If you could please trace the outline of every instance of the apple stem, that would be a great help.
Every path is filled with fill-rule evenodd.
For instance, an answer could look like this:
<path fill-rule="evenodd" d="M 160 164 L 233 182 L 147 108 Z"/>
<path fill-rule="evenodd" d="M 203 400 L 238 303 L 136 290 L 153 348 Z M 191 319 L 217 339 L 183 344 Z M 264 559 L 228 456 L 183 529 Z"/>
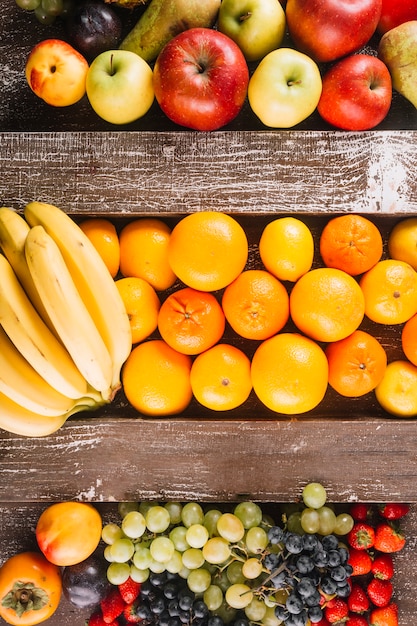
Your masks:
<path fill-rule="evenodd" d="M 252 12 L 248 11 L 248 12 L 240 16 L 240 22 L 243 22 L 250 18 L 252 16 Z"/>
<path fill-rule="evenodd" d="M 294 85 L 301 84 L 302 80 L 298 79 L 300 80 L 291 80 L 287 81 L 287 85 L 290 87 Z"/>
<path fill-rule="evenodd" d="M 112 77 L 115 73 L 115 71 L 113 65 L 113 60 L 114 56 L 115 55 L 111 54 L 110 59 L 110 74 Z"/>

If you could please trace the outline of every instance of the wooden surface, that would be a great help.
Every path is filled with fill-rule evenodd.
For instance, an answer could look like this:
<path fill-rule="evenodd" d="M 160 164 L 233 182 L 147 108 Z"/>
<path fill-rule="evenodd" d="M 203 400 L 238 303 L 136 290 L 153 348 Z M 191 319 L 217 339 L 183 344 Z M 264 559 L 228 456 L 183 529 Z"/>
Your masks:
<path fill-rule="evenodd" d="M 242 114 L 226 128 L 214 133 L 195 133 L 173 126 L 154 105 L 149 115 L 126 128 L 112 127 L 93 115 L 86 99 L 64 111 L 46 106 L 31 93 L 24 80 L 24 62 L 31 47 L 47 35 L 63 35 L 59 25 L 46 32 L 10 1 L 0 7 L 0 68 L 2 75 L 0 117 L 0 204 L 21 210 L 31 199 L 52 202 L 79 217 L 103 214 L 117 218 L 118 226 L 139 215 L 159 215 L 172 222 L 185 213 L 212 208 L 234 214 L 251 232 L 251 259 L 264 221 L 282 214 L 300 214 L 317 233 L 329 216 L 349 211 L 372 215 L 385 234 L 400 217 L 417 213 L 417 110 L 396 94 L 389 117 L 373 132 L 349 133 L 331 130 L 315 115 L 289 132 L 264 129 L 245 104 Z M 93 415 L 70 420 L 57 434 L 36 441 L 0 432 L 0 562 L 18 550 L 33 546 L 33 532 L 39 512 L 51 502 L 72 499 L 96 502 L 107 512 L 112 501 L 138 499 L 221 501 L 252 499 L 267 503 L 294 500 L 305 482 L 320 479 L 327 487 L 330 501 L 417 501 L 417 420 L 397 420 L 383 413 L 372 396 L 344 403 L 329 390 L 323 404 L 309 415 L 290 420 L 267 411 L 252 397 L 240 410 L 214 417 L 193 403 L 182 417 L 157 420 L 139 418 L 120 393 L 112 406 Z M 397 568 L 395 592 L 400 605 L 400 626 L 409 626 L 417 620 L 414 582 L 417 571 L 416 542 L 417 510 L 414 504 L 405 528 L 409 539 L 406 549 L 396 557 Z M 85 617 L 64 601 L 55 617 L 47 622 L 53 626 L 82 626 Z M 385 328 L 381 337 L 391 359 L 399 355 L 399 327 Z"/>

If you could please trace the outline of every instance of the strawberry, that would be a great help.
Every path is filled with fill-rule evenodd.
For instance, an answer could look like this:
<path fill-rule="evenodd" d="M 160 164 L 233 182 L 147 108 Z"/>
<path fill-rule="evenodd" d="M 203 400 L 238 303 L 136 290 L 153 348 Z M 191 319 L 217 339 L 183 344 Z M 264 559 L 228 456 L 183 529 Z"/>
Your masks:
<path fill-rule="evenodd" d="M 409 505 L 401 503 L 386 503 L 386 504 L 379 506 L 379 514 L 386 519 L 391 520 L 397 520 L 405 516 L 409 511 Z"/>
<path fill-rule="evenodd" d="M 115 620 L 122 614 L 125 606 L 125 603 L 118 588 L 114 587 L 105 598 L 101 601 L 100 605 L 104 622 L 107 624 L 111 624 Z"/>
<path fill-rule="evenodd" d="M 346 601 L 340 598 L 336 597 L 327 603 L 324 609 L 324 615 L 327 620 L 332 624 L 343 621 L 345 621 L 349 613 L 349 609 Z"/>
<path fill-rule="evenodd" d="M 383 607 L 387 606 L 390 602 L 392 596 L 393 588 L 392 583 L 387 580 L 381 580 L 377 578 L 373 578 L 370 582 L 367 587 L 367 593 L 370 600 L 376 607 Z"/>
<path fill-rule="evenodd" d="M 102 614 L 99 610 L 91 615 L 89 619 L 85 621 L 85 626 L 119 626 L 119 621 L 118 623 L 117 619 L 109 623 L 105 622 L 103 618 Z"/>
<path fill-rule="evenodd" d="M 367 504 L 361 503 L 355 503 L 350 506 L 349 512 L 351 516 L 355 521 L 368 522 L 373 519 L 373 508 Z"/>
<path fill-rule="evenodd" d="M 141 587 L 141 583 L 135 582 L 130 576 L 126 581 L 118 586 L 121 595 L 123 599 L 126 604 L 131 604 L 139 595 Z"/>
<path fill-rule="evenodd" d="M 377 526 L 375 534 L 375 541 L 374 546 L 376 550 L 386 553 L 391 553 L 399 551 L 403 548 L 406 542 L 405 538 L 401 532 L 395 528 L 393 524 L 389 522 L 382 522 Z"/>
<path fill-rule="evenodd" d="M 128 624 L 136 624 L 142 621 L 142 618 L 138 616 L 137 611 L 139 603 L 139 598 L 130 603 L 126 604 L 124 610 L 123 615 Z"/>
<path fill-rule="evenodd" d="M 356 550 L 352 548 L 349 551 L 349 555 L 348 564 L 352 565 L 353 571 L 351 576 L 359 576 L 367 574 L 371 572 L 372 565 L 372 561 L 371 557 L 367 551 L 361 550 Z"/>
<path fill-rule="evenodd" d="M 366 618 L 367 617 L 357 614 L 354 615 L 349 615 L 347 620 L 345 623 L 346 626 L 368 626 L 368 622 Z"/>
<path fill-rule="evenodd" d="M 393 577 L 394 571 L 393 560 L 391 555 L 387 553 L 383 554 L 377 554 L 374 559 L 372 563 L 371 571 L 374 576 L 375 577 L 382 580 L 389 580 Z"/>
<path fill-rule="evenodd" d="M 395 603 L 391 603 L 386 607 L 379 607 L 375 609 L 371 612 L 369 622 L 370 626 L 398 626 L 398 607 Z"/>
<path fill-rule="evenodd" d="M 351 588 L 351 592 L 347 600 L 348 605 L 350 612 L 361 614 L 365 612 L 369 609 L 370 603 L 367 595 L 365 590 L 361 585 L 354 583 Z"/>
<path fill-rule="evenodd" d="M 315 622 L 314 625 L 315 626 L 330 626 L 330 624 L 327 619 L 323 616 L 321 620 L 319 622 Z"/>
<path fill-rule="evenodd" d="M 366 550 L 373 547 L 375 538 L 375 533 L 374 528 L 370 525 L 364 522 L 356 522 L 353 527 L 351 531 L 347 534 L 347 540 L 350 546 L 358 550 Z"/>

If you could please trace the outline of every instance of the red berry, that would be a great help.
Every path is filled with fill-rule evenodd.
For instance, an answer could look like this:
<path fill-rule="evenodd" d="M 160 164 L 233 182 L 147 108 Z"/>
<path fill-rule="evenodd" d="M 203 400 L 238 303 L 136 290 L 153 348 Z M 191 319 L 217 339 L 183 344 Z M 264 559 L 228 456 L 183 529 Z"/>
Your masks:
<path fill-rule="evenodd" d="M 399 551 L 403 548 L 406 542 L 404 535 L 399 531 L 389 522 L 383 522 L 377 526 L 375 534 L 375 541 L 374 546 L 376 550 L 386 553 L 391 553 Z"/>
<path fill-rule="evenodd" d="M 379 512 L 381 516 L 389 520 L 396 520 L 400 519 L 406 515 L 409 511 L 409 505 L 402 503 L 388 503 L 379 507 Z"/>
<path fill-rule="evenodd" d="M 347 534 L 347 540 L 350 546 L 358 550 L 366 550 L 372 548 L 374 544 L 375 536 L 375 532 L 373 527 L 363 522 L 356 522 L 353 527 L 351 531 Z"/>
<path fill-rule="evenodd" d="M 86 620 L 85 626 L 119 626 L 119 621 L 115 620 L 109 623 L 105 622 L 102 615 L 101 611 L 96 611 L 98 612 L 93 613 L 88 620 Z"/>
<path fill-rule="evenodd" d="M 324 615 L 327 620 L 332 624 L 343 621 L 346 621 L 349 611 L 347 603 L 341 598 L 336 597 L 328 602 L 324 610 Z"/>
<path fill-rule="evenodd" d="M 353 568 L 352 576 L 359 576 L 367 574 L 371 572 L 372 564 L 372 560 L 368 552 L 363 550 L 356 550 L 350 547 L 349 553 L 349 557 L 348 562 Z"/>
<path fill-rule="evenodd" d="M 390 580 L 393 576 L 394 572 L 394 568 L 393 561 L 391 554 L 385 553 L 376 555 L 372 563 L 371 571 L 374 577 L 378 578 L 382 580 Z"/>
<path fill-rule="evenodd" d="M 367 588 L 367 593 L 370 600 L 376 607 L 383 607 L 387 606 L 390 602 L 392 596 L 393 588 L 392 583 L 387 580 L 381 580 L 377 578 L 373 578 L 370 582 Z"/>
<path fill-rule="evenodd" d="M 386 607 L 378 607 L 371 612 L 369 622 L 371 626 L 398 626 L 398 606 L 394 603 L 392 603 Z"/>
<path fill-rule="evenodd" d="M 348 606 L 351 612 L 360 614 L 364 613 L 369 609 L 370 603 L 367 595 L 365 589 L 357 583 L 354 583 L 351 588 L 351 592 L 347 600 Z"/>
<path fill-rule="evenodd" d="M 104 622 L 107 624 L 111 624 L 115 620 L 122 614 L 125 606 L 125 603 L 122 597 L 118 588 L 114 587 L 105 598 L 101 601 L 100 605 Z"/>
<path fill-rule="evenodd" d="M 141 587 L 141 583 L 135 582 L 130 576 L 126 581 L 118 586 L 120 592 L 123 599 L 126 604 L 131 604 L 139 595 Z"/>
<path fill-rule="evenodd" d="M 345 623 L 346 625 L 347 626 L 368 626 L 368 622 L 366 618 L 363 616 L 358 614 L 356 615 L 350 615 Z"/>
<path fill-rule="evenodd" d="M 370 505 L 362 503 L 355 503 L 350 506 L 349 512 L 352 517 L 355 521 L 369 522 L 373 517 L 373 509 Z"/>

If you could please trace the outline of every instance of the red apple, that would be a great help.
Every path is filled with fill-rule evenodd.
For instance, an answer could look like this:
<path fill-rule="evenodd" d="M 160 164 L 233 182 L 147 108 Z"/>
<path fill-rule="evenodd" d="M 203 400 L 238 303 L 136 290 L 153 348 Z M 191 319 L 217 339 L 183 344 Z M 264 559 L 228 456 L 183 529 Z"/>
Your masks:
<path fill-rule="evenodd" d="M 358 131 L 371 129 L 379 124 L 387 116 L 392 100 L 392 83 L 390 74 L 386 65 L 375 56 L 363 54 L 349 56 L 337 62 L 324 76 L 322 80 L 322 93 L 318 106 L 318 111 L 322 118 L 331 125 L 344 130 Z"/>
<path fill-rule="evenodd" d="M 380 34 L 382 34 L 403 23 L 408 21 L 417 20 L 417 4 L 416 0 L 382 0 L 382 9 L 380 18 L 377 29 Z"/>
<path fill-rule="evenodd" d="M 288 0 L 286 8 L 287 23 L 290 35 L 298 49 L 310 56 L 317 62 L 331 62 L 358 50 L 367 43 L 376 30 L 381 13 L 382 0 Z"/>
<path fill-rule="evenodd" d="M 175 123 L 185 127 L 202 131 L 209 131 L 217 129 L 231 122 L 241 110 L 246 97 L 249 79 L 248 67 L 244 56 L 238 45 L 227 36 L 216 30 L 208 28 L 192 28 L 181 33 L 169 41 L 159 54 L 155 63 L 153 76 L 155 96 L 163 112 Z"/>

